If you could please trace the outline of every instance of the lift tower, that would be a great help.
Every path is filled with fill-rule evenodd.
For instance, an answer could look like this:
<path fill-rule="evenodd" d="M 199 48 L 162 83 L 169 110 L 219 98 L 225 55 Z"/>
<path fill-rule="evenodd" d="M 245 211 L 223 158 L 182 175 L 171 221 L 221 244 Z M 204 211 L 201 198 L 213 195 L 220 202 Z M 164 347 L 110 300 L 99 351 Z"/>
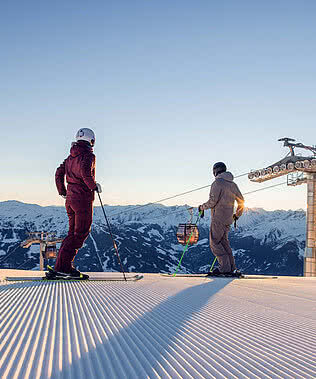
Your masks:
<path fill-rule="evenodd" d="M 308 146 L 301 143 L 295 143 L 295 140 L 291 138 L 286 137 L 278 140 L 284 142 L 283 146 L 288 147 L 290 150 L 289 154 L 283 159 L 260 170 L 251 171 L 248 176 L 250 181 L 259 183 L 285 175 L 287 175 L 287 185 L 294 186 L 307 183 L 307 204 L 306 227 L 306 245 L 304 261 L 304 276 L 309 277 L 316 277 L 316 146 Z M 296 148 L 307 150 L 310 152 L 311 156 L 299 156 L 294 153 Z"/>

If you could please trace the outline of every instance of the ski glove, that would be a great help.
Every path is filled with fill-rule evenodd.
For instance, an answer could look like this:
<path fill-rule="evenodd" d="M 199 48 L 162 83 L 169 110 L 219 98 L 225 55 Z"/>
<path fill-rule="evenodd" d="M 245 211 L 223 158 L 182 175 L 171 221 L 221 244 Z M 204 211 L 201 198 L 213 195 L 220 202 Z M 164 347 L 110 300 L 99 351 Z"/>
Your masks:
<path fill-rule="evenodd" d="M 199 213 L 201 218 L 205 217 L 204 216 L 204 210 L 201 209 L 201 204 L 198 208 Z"/>
<path fill-rule="evenodd" d="M 99 192 L 97 193 L 102 193 L 102 188 L 100 184 L 98 183 L 96 183 L 96 186 L 95 191 Z"/>

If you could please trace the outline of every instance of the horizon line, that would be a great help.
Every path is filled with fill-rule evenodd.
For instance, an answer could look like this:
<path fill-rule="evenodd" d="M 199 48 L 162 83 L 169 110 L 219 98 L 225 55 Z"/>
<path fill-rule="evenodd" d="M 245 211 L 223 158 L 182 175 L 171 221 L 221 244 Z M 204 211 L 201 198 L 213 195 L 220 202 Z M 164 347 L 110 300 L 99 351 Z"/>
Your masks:
<path fill-rule="evenodd" d="M 166 205 L 159 203 L 146 203 L 144 204 L 136 204 L 120 205 L 116 205 L 104 204 L 104 206 L 113 207 L 144 207 L 152 205 L 157 206 L 162 206 L 167 208 L 176 207 L 182 207 L 189 206 L 189 204 L 177 205 L 179 204 L 170 205 Z M 64 205 L 42 205 L 34 203 L 28 203 L 20 200 L 8 199 L 10 200 L 6 200 L 0 201 L 0 204 L 7 203 L 15 203 L 27 205 L 32 205 L 37 206 L 42 208 L 55 207 L 60 208 L 64 208 Z M 257 207 L 245 207 L 245 210 L 262 210 L 266 212 L 270 212 L 283 211 L 287 212 L 292 211 L 297 212 L 302 211 L 306 213 L 306 210 L 302 208 L 294 209 L 281 209 L 281 208 L 273 210 L 267 210 L 263 208 Z M 94 207 L 101 207 L 101 205 L 94 205 Z M 198 208 L 195 206 L 191 208 Z"/>

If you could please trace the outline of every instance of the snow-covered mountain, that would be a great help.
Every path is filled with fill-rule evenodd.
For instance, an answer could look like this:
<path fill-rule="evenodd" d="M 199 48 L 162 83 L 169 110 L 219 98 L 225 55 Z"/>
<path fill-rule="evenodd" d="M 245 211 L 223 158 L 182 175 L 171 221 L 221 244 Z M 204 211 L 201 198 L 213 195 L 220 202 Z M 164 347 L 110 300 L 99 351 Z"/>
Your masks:
<path fill-rule="evenodd" d="M 277 211 L 269 212 L 262 209 L 247 209 L 238 222 L 238 228 L 230 232 L 230 239 L 238 267 L 247 273 L 254 273 L 286 275 L 303 275 L 303 256 L 305 244 L 305 211 Z M 183 251 L 183 246 L 178 244 L 176 237 L 177 224 L 190 221 L 187 206 L 175 206 L 169 207 L 156 204 L 147 206 L 104 206 L 109 219 L 119 248 L 122 261 L 127 271 L 148 272 L 174 272 L 176 268 Z M 28 231 L 56 231 L 59 237 L 67 234 L 68 220 L 64 207 L 45 207 L 13 201 L 0 202 L 0 268 L 14 268 L 37 269 L 39 262 L 39 247 L 35 245 L 28 249 L 20 248 L 20 242 L 27 238 Z M 95 207 L 92 231 L 84 246 L 79 252 L 75 261 L 77 267 L 83 271 L 104 271 L 119 270 L 118 264 L 101 207 Z M 214 258 L 209 250 L 208 235 L 210 219 L 209 212 L 206 212 L 206 217 L 199 222 L 200 239 L 197 244 L 189 248 L 183 259 L 180 272 L 206 272 Z M 195 209 L 194 223 L 197 218 Z"/>

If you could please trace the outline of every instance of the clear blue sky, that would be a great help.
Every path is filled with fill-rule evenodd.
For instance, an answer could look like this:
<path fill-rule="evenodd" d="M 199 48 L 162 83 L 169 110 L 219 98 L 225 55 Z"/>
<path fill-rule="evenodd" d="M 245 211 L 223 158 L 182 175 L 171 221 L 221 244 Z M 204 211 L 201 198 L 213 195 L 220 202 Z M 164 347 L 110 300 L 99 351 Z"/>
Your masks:
<path fill-rule="evenodd" d="M 235 175 L 265 166 L 282 158 L 287 152 L 276 139 L 287 135 L 307 144 L 316 144 L 316 94 L 316 1 L 96 1 L 66 1 L 43 2 L 31 1 L 2 1 L 0 5 L 1 87 L 0 95 L 1 153 L 1 174 L 0 201 L 12 199 L 45 205 L 64 203 L 55 190 L 54 173 L 57 166 L 66 156 L 77 129 L 90 126 L 96 132 L 97 179 L 103 186 L 103 202 L 110 204 L 141 204 L 208 184 L 211 180 L 210 167 L 216 161 L 223 160 Z M 295 188 L 282 187 L 247 196 L 247 205 L 251 207 L 294 209 L 306 207 L 306 185 Z M 170 201 L 166 205 L 188 203 L 196 206 L 208 198 L 208 189 Z M 277 180 L 258 185 L 245 179 L 237 182 L 244 192 L 281 182 Z"/>

